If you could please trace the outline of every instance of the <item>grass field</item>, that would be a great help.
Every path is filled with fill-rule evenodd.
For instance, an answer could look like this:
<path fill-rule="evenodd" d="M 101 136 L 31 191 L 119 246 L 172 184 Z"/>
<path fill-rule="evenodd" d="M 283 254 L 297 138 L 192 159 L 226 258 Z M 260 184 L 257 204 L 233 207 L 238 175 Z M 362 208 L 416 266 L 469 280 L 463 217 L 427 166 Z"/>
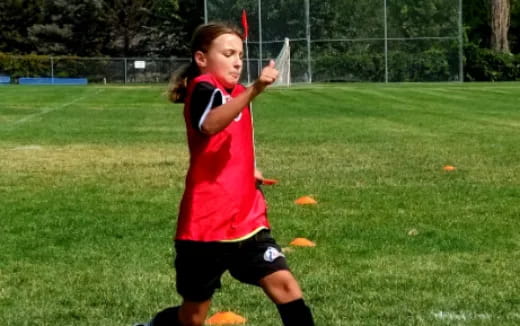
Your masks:
<path fill-rule="evenodd" d="M 318 243 L 315 248 L 300 248 L 287 253 L 288 258 L 320 325 L 520 325 L 520 83 L 482 84 L 392 84 L 388 85 L 340 84 L 270 90 L 254 103 L 258 164 L 265 176 L 281 180 L 280 184 L 265 189 L 274 236 L 284 248 L 294 237 L 306 237 Z M 147 320 L 153 312 L 181 301 L 175 292 L 171 241 L 188 158 L 180 106 L 166 103 L 162 87 L 56 87 L 0 86 L 0 325 L 126 325 Z M 249 326 L 281 325 L 275 308 L 258 289 L 240 284 L 225 274 L 222 291 L 216 294 L 211 313 L 228 309 L 247 317 Z M 320 202 L 314 206 L 297 206 L 292 201 L 302 195 L 312 195 Z M 445 164 L 456 166 L 456 171 L 443 171 Z"/>

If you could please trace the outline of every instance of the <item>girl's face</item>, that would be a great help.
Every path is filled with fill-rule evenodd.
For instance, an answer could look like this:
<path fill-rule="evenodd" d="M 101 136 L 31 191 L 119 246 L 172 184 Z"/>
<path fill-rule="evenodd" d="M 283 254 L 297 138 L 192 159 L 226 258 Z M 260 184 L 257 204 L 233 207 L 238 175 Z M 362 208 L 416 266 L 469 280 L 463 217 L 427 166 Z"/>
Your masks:
<path fill-rule="evenodd" d="M 203 73 L 210 73 L 216 77 L 226 88 L 233 88 L 239 81 L 241 75 L 243 64 L 243 43 L 241 38 L 234 34 L 222 34 L 213 40 L 207 52 L 197 51 L 195 54 L 195 60 L 202 74 Z"/>

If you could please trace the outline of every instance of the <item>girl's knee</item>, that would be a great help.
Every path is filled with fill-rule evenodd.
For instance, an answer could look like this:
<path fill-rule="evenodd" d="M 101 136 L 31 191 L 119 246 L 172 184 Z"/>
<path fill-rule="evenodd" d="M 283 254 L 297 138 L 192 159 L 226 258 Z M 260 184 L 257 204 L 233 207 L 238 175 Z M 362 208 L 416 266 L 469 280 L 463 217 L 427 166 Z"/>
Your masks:
<path fill-rule="evenodd" d="M 294 293 L 299 294 L 302 292 L 298 283 L 294 277 L 289 277 L 291 278 L 286 278 L 282 279 L 275 283 L 274 282 L 274 286 L 278 288 L 278 290 L 288 294 Z"/>
<path fill-rule="evenodd" d="M 293 301 L 299 299 L 301 299 L 303 295 L 300 287 L 297 281 L 292 274 L 288 271 L 279 271 L 263 278 L 260 282 L 260 284 L 268 296 L 277 304 L 281 304 Z"/>

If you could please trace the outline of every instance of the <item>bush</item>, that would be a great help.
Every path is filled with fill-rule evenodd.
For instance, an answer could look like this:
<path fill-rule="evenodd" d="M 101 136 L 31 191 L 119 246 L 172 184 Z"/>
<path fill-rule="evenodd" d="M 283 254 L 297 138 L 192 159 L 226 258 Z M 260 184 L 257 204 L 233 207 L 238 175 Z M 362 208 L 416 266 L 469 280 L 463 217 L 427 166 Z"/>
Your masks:
<path fill-rule="evenodd" d="M 64 57 L 56 57 L 52 58 L 45 55 L 37 55 L 33 54 L 27 55 L 12 55 L 4 53 L 0 53 L 0 72 L 10 76 L 15 81 L 21 77 L 51 77 L 54 72 L 54 77 L 74 78 L 101 75 L 103 75 L 105 63 L 102 61 L 82 60 L 81 58 L 72 56 Z"/>
<path fill-rule="evenodd" d="M 51 74 L 51 64 L 48 56 L 42 56 L 33 54 L 20 56 L 11 55 L 0 52 L 0 72 L 10 76 L 13 81 L 21 77 L 49 77 Z"/>
<path fill-rule="evenodd" d="M 124 58 L 84 58 L 73 56 L 60 56 L 54 57 L 39 55 L 12 55 L 0 52 L 0 74 L 7 75 L 15 82 L 21 77 L 50 77 L 79 78 L 86 78 L 91 82 L 125 82 L 125 76 L 128 81 L 133 82 L 164 82 L 168 81 L 171 73 L 186 61 L 182 59 L 178 60 L 174 60 L 170 58 L 166 59 L 148 58 L 146 71 L 133 68 L 133 58 L 128 58 L 125 73 L 125 62 Z"/>
<path fill-rule="evenodd" d="M 466 44 L 464 51 L 465 53 L 465 79 L 468 81 L 516 81 L 520 80 L 520 55 L 501 53 L 488 49 L 479 48 L 474 44 Z"/>
<path fill-rule="evenodd" d="M 353 53 L 346 53 L 342 54 L 317 56 L 314 62 L 313 71 L 313 81 L 371 81 L 375 82 L 380 81 L 384 81 L 384 57 L 378 53 L 369 53 L 365 54 Z"/>
<path fill-rule="evenodd" d="M 458 64 L 450 58 L 458 55 L 445 49 L 431 48 L 417 53 L 402 51 L 394 51 L 389 53 L 389 81 L 400 82 L 450 81 L 459 79 L 458 74 Z"/>
<path fill-rule="evenodd" d="M 459 79 L 458 60 L 454 60 L 458 57 L 457 49 L 432 47 L 418 51 L 408 51 L 404 48 L 389 51 L 388 60 L 389 81 L 395 82 L 451 81 Z M 364 53 L 354 53 L 348 52 L 333 54 L 325 54 L 314 58 L 313 76 L 315 81 L 358 81 L 381 82 L 385 80 L 385 59 L 382 51 L 376 52 L 368 51 Z"/>

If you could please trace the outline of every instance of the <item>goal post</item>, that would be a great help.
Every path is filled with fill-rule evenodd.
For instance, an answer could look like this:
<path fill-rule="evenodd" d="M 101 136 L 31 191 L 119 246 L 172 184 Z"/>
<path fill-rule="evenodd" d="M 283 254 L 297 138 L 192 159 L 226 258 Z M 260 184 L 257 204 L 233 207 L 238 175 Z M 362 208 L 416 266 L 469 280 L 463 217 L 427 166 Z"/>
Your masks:
<path fill-rule="evenodd" d="M 275 85 L 290 86 L 291 82 L 291 60 L 290 43 L 289 38 L 285 37 L 282 48 L 275 60 L 275 66 L 279 73 L 278 77 L 274 84 Z"/>

